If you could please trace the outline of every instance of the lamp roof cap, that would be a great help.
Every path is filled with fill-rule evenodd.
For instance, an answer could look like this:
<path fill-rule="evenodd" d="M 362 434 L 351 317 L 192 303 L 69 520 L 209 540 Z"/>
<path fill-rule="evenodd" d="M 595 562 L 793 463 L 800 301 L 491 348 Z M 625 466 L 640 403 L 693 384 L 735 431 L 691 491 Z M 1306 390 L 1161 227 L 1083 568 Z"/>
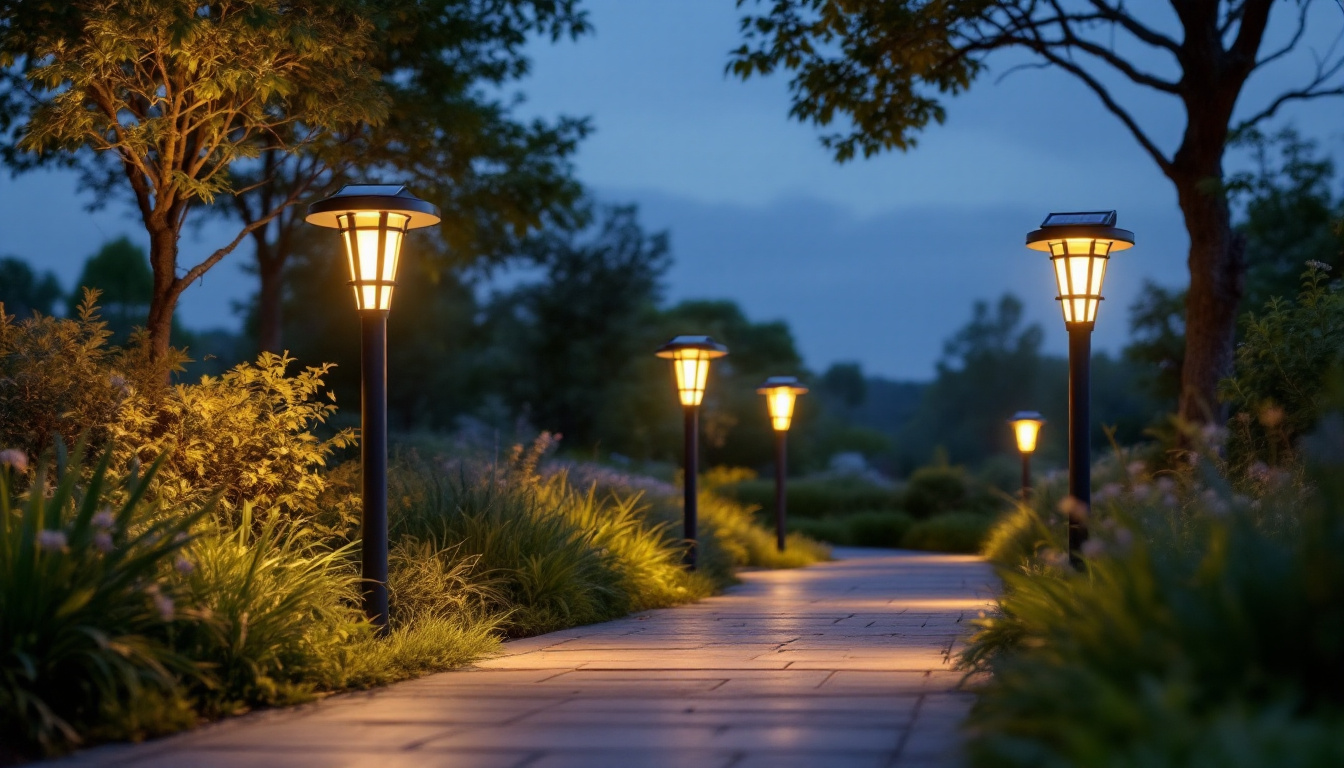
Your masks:
<path fill-rule="evenodd" d="M 434 225 L 440 221 L 440 212 L 437 206 L 414 195 L 402 184 L 351 184 L 344 186 L 331 196 L 310 204 L 306 221 L 311 224 L 331 228 L 340 228 L 339 215 L 355 212 L 394 212 L 408 216 L 407 229 L 414 229 Z"/>
<path fill-rule="evenodd" d="M 802 385 L 798 378 L 794 376 L 770 376 L 764 381 L 756 391 L 759 394 L 766 394 L 772 390 L 786 387 L 792 390 L 796 394 L 803 394 L 809 391 L 807 387 Z"/>
<path fill-rule="evenodd" d="M 1040 412 L 1034 411 L 1017 411 L 1010 420 L 1010 423 L 1021 421 L 1035 421 L 1044 424 L 1045 420 Z"/>
<path fill-rule="evenodd" d="M 716 341 L 712 337 L 705 335 L 682 335 L 673 338 L 657 349 L 656 356 L 663 358 L 674 358 L 678 351 L 692 349 L 703 351 L 709 359 L 722 357 L 728 354 L 728 350 L 726 346 Z"/>
<path fill-rule="evenodd" d="M 1117 211 L 1056 212 L 1048 214 L 1039 227 L 1026 235 L 1026 246 L 1032 250 L 1050 251 L 1049 243 L 1065 239 L 1089 239 L 1111 241 L 1109 252 L 1127 249 L 1134 244 L 1134 232 L 1116 227 Z"/>

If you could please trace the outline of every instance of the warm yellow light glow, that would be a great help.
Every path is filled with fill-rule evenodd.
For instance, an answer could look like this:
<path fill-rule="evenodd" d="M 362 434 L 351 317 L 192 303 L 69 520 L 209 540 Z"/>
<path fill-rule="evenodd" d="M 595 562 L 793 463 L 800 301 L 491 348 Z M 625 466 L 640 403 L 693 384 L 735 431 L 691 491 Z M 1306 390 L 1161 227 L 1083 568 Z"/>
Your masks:
<path fill-rule="evenodd" d="M 1066 324 L 1083 323 L 1090 324 L 1095 322 L 1100 301 L 1106 268 L 1113 242 L 1105 239 L 1078 238 L 1049 241 L 1048 246 L 1055 272 L 1058 294 Z"/>
<path fill-rule="evenodd" d="M 366 211 L 341 214 L 337 217 L 347 253 L 347 259 L 358 310 L 389 310 L 399 263 L 400 250 L 410 219 L 408 215 L 392 212 Z"/>
<path fill-rule="evenodd" d="M 1035 418 L 1026 418 L 1024 419 L 1015 419 L 1011 423 L 1014 430 L 1019 451 L 1023 453 L 1032 453 L 1036 448 L 1038 437 L 1043 421 Z"/>
<path fill-rule="evenodd" d="M 768 408 L 774 430 L 779 431 L 785 431 L 789 429 L 796 398 L 794 388 L 786 386 L 771 388 L 766 395 Z"/>
<path fill-rule="evenodd" d="M 682 405 L 687 406 L 697 406 L 702 403 L 706 387 L 711 354 L 705 350 L 689 348 L 675 350 L 673 364 L 677 387 Z"/>

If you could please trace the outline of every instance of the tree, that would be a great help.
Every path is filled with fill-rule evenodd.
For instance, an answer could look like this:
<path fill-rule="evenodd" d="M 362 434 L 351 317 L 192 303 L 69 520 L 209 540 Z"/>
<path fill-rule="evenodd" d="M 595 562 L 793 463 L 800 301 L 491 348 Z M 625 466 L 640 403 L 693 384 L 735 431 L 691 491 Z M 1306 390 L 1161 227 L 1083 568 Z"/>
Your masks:
<path fill-rule="evenodd" d="M 580 187 L 571 179 L 568 158 L 588 129 L 585 121 L 562 118 L 553 123 L 520 121 L 491 93 L 526 74 L 529 62 L 522 49 L 532 33 L 575 37 L 588 29 L 575 0 L 396 0 L 379 4 L 372 66 L 383 73 L 378 85 L 389 105 L 387 120 L 308 144 L 300 154 L 284 151 L 285 142 L 263 135 L 258 160 L 234 165 L 235 188 L 246 190 L 218 209 L 250 226 L 279 205 L 288 206 L 268 222 L 251 230 L 259 288 L 256 307 L 256 336 L 261 349 L 279 352 L 283 346 L 284 276 L 304 221 L 293 190 L 329 190 L 347 181 L 380 178 L 410 183 L 418 195 L 436 203 L 444 214 L 432 242 L 434 255 L 423 266 L 433 272 L 470 263 L 498 261 L 519 252 L 524 235 L 547 224 L 573 224 Z"/>
<path fill-rule="evenodd" d="M 935 446 L 944 448 L 955 463 L 977 463 L 1003 443 L 1008 435 L 1004 422 L 1014 411 L 1033 408 L 1039 379 L 1043 331 L 1037 324 L 1024 325 L 1022 300 L 1006 294 L 994 306 L 984 300 L 975 302 L 971 320 L 945 342 L 935 381 L 925 391 L 918 411 L 904 429 L 901 444 L 909 459 L 926 460 Z M 921 455 L 908 456 L 912 451 Z"/>
<path fill-rule="evenodd" d="M 1237 310 L 1244 289 L 1245 241 L 1232 227 L 1223 162 L 1229 139 L 1273 117 L 1288 103 L 1344 94 L 1344 55 L 1332 49 L 1304 83 L 1275 95 L 1234 122 L 1234 111 L 1252 74 L 1292 54 L 1306 34 L 1312 0 L 1299 0 L 1294 34 L 1278 49 L 1261 51 L 1274 0 L 1172 0 L 1171 7 L 1182 34 L 1180 40 L 1121 0 L 770 0 L 768 11 L 742 19 L 744 44 L 734 52 L 729 68 L 743 78 L 768 74 L 781 67 L 791 70 L 792 117 L 826 127 L 840 114 L 851 119 L 849 131 L 825 135 L 822 140 L 840 161 L 913 146 L 918 132 L 945 117 L 940 98 L 965 91 L 987 67 L 989 54 L 1013 48 L 1031 53 L 1035 65 L 1052 67 L 1078 78 L 1127 129 L 1175 187 L 1189 236 L 1190 286 L 1186 301 L 1187 346 L 1181 375 L 1180 416 L 1202 423 L 1217 416 L 1216 384 L 1231 371 Z M 1184 114 L 1184 132 L 1174 152 L 1163 151 L 1112 84 L 1116 80 L 1176 98 Z M 1177 77 L 1147 68 L 1157 59 L 1174 61 Z"/>
<path fill-rule="evenodd" d="M 56 304 L 63 297 L 63 292 L 54 274 L 50 272 L 37 273 L 26 261 L 14 256 L 0 257 L 0 312 L 21 319 L 36 313 L 51 315 Z"/>
<path fill-rule="evenodd" d="M 604 208 L 593 231 L 581 237 L 566 231 L 549 232 L 532 244 L 533 255 L 546 269 L 545 278 L 498 297 L 488 309 L 493 375 L 515 412 L 525 412 L 538 427 L 562 433 L 568 444 L 588 447 L 599 443 L 629 451 L 623 437 L 638 420 L 631 417 L 645 393 L 631 388 L 644 383 L 637 360 L 651 356 L 656 309 L 663 290 L 662 279 L 670 263 L 666 233 L 646 234 L 639 225 L 634 206 Z"/>
<path fill-rule="evenodd" d="M 182 292 L 234 249 L 246 237 L 304 194 L 305 188 L 294 188 L 202 261 L 184 268 L 178 263 L 180 234 L 194 206 L 245 191 L 231 186 L 229 171 L 236 161 L 257 155 L 260 136 L 293 153 L 338 129 L 381 120 L 386 116 L 386 96 L 377 86 L 377 73 L 366 63 L 374 53 L 371 11 L 363 0 L 72 0 L 68 2 L 1 0 L 0 5 L 0 103 L 6 160 L 19 169 L 54 160 L 79 167 L 86 186 L 102 202 L 113 190 L 128 186 L 149 236 L 153 289 L 146 323 L 155 360 L 168 354 L 174 309 Z"/>
<path fill-rule="evenodd" d="M 144 250 L 124 236 L 104 244 L 97 253 L 86 260 L 74 291 L 69 298 L 66 310 L 67 317 L 76 317 L 86 289 L 99 290 L 98 304 L 100 317 L 106 322 L 114 343 L 125 344 L 135 327 L 144 327 L 153 295 L 153 276 Z"/>

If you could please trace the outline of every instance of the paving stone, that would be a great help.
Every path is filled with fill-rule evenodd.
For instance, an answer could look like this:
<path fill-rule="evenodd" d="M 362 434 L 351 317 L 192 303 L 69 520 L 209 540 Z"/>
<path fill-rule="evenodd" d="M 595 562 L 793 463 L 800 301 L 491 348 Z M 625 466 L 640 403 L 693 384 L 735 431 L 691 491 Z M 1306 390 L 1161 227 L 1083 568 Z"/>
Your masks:
<path fill-rule="evenodd" d="M 989 567 L 974 557 L 896 551 L 836 549 L 840 560 L 803 569 L 743 572 L 743 584 L 696 604 L 505 643 L 499 655 L 467 670 L 438 674 L 373 691 L 340 695 L 300 707 L 253 714 L 146 744 L 100 747 L 51 764 L 63 768 L 107 765 L 137 768 L 230 768 L 255 765 L 282 768 L 438 768 L 682 768 L 929 768 L 961 765 L 960 724 L 975 701 L 948 660 L 996 589 Z"/>

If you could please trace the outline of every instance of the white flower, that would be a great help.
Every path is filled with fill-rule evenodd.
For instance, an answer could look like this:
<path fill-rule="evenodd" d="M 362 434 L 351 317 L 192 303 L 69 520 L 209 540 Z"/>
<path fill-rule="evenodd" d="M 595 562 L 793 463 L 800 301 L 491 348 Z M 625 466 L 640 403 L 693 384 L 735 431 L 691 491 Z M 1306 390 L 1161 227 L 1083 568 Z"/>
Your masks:
<path fill-rule="evenodd" d="M 94 535 L 93 540 L 94 546 L 101 552 L 106 554 L 112 551 L 114 547 L 112 535 L 106 531 L 101 531 Z"/>
<path fill-rule="evenodd" d="M 1332 267 L 1330 265 L 1318 260 L 1313 259 L 1305 262 L 1308 267 L 1321 271 L 1326 272 L 1332 271 Z"/>
<path fill-rule="evenodd" d="M 1248 469 L 1248 474 L 1253 481 L 1261 483 L 1269 482 L 1272 477 L 1272 471 L 1268 465 L 1263 462 L 1254 462 Z"/>
<path fill-rule="evenodd" d="M 67 537 L 64 531 L 56 530 L 43 530 L 38 532 L 37 537 L 37 545 L 41 550 L 48 551 L 61 551 L 65 549 L 68 543 Z"/>
<path fill-rule="evenodd" d="M 1146 469 L 1144 462 L 1140 461 L 1132 461 L 1127 466 L 1127 472 L 1131 477 L 1136 478 L 1142 475 Z"/>
<path fill-rule="evenodd" d="M 27 455 L 22 450 L 16 449 L 7 449 L 0 452 L 0 465 L 6 465 L 12 468 L 15 472 L 22 473 L 26 472 L 29 465 L 29 461 Z"/>

